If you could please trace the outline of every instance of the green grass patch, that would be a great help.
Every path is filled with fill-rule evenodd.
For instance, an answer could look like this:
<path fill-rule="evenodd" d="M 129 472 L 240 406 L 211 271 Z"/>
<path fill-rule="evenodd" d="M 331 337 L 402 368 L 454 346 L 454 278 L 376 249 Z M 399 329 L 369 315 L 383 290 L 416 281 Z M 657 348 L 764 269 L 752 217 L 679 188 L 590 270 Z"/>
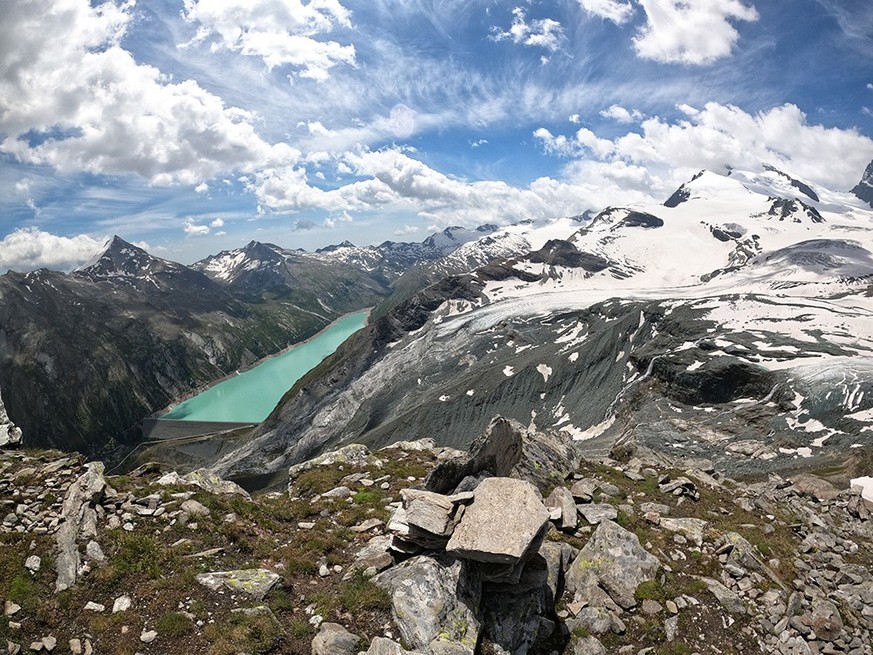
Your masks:
<path fill-rule="evenodd" d="M 190 619 L 185 615 L 179 612 L 169 612 L 160 617 L 155 624 L 155 628 L 160 635 L 171 637 L 179 637 L 193 632 L 194 626 Z"/>

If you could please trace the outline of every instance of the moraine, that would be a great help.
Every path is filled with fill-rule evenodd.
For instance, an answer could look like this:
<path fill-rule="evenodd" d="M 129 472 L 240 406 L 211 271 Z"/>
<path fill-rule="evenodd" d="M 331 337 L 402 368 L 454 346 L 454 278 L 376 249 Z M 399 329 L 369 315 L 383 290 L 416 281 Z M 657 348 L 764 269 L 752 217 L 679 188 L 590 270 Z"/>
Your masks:
<path fill-rule="evenodd" d="M 336 350 L 346 339 L 365 325 L 369 310 L 344 316 L 314 337 L 246 371 L 221 382 L 179 404 L 162 416 L 161 420 L 177 420 L 206 422 L 259 423 L 271 412 L 284 394 L 304 375 Z"/>

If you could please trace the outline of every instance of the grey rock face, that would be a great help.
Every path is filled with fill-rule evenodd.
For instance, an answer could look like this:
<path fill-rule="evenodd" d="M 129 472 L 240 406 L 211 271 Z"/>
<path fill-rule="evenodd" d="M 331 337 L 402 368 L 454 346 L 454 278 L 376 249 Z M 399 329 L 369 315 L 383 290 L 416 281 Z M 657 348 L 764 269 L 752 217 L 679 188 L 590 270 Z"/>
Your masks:
<path fill-rule="evenodd" d="M 559 526 L 562 530 L 574 530 L 578 522 L 577 508 L 572 494 L 565 487 L 557 486 L 545 501 L 546 508 L 558 508 L 561 512 L 561 516 Z"/>
<path fill-rule="evenodd" d="M 444 555 L 414 557 L 374 577 L 373 581 L 392 595 L 392 614 L 404 641 L 416 649 L 427 651 L 431 642 L 441 635 L 472 649 L 478 641 L 481 625 L 474 609 L 479 607 L 481 596 L 481 584 L 463 562 Z"/>
<path fill-rule="evenodd" d="M 595 525 L 600 523 L 605 520 L 613 520 L 617 518 L 617 510 L 613 505 L 605 503 L 598 504 L 578 505 L 578 512 L 584 517 L 588 524 Z"/>
<path fill-rule="evenodd" d="M 16 446 L 20 444 L 22 439 L 22 432 L 9 418 L 1 397 L 0 398 L 0 447 L 5 447 Z"/>
<path fill-rule="evenodd" d="M 340 625 L 335 623 L 326 622 L 321 624 L 319 631 L 313 640 L 311 646 L 312 655 L 355 655 L 357 652 L 357 646 L 360 639 Z"/>
<path fill-rule="evenodd" d="M 653 579 L 659 566 L 658 560 L 641 546 L 636 536 L 610 520 L 604 520 L 600 524 L 585 547 L 581 550 L 573 563 L 567 576 L 567 586 L 578 598 L 584 598 L 591 588 L 601 586 L 617 604 L 624 608 L 634 607 L 636 603 L 634 592 L 641 583 Z"/>
<path fill-rule="evenodd" d="M 476 489 L 473 503 L 465 512 L 446 547 L 446 551 L 455 556 L 487 563 L 516 564 L 523 558 L 537 538 L 541 537 L 543 529 L 550 517 L 536 488 L 528 482 L 509 478 L 490 478 L 483 481 Z"/>
<path fill-rule="evenodd" d="M 482 471 L 487 471 L 496 476 L 508 476 L 522 457 L 522 435 L 524 428 L 519 423 L 500 417 L 495 417 L 487 428 L 470 446 L 470 455 L 463 459 L 445 461 L 434 468 L 425 480 L 425 489 L 440 493 L 450 493 L 466 476 L 474 476 Z"/>
<path fill-rule="evenodd" d="M 708 522 L 701 519 L 687 518 L 679 518 L 661 517 L 659 526 L 671 532 L 677 533 L 682 535 L 688 539 L 694 544 L 699 547 L 702 545 L 705 532 Z"/>
<path fill-rule="evenodd" d="M 76 539 L 93 535 L 96 530 L 96 513 L 93 506 L 99 501 L 106 487 L 106 482 L 103 476 L 104 467 L 101 461 L 87 464 L 87 470 L 69 487 L 60 512 L 64 520 L 56 534 L 57 554 L 55 565 L 58 576 L 54 588 L 59 592 L 69 588 L 75 583 L 81 561 Z"/>

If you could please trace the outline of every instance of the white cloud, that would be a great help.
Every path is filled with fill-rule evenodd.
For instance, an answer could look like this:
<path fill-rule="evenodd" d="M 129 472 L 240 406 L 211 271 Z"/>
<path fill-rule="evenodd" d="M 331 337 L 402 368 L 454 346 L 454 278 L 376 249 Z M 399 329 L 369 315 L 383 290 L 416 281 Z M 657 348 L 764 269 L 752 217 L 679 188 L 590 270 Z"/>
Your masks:
<path fill-rule="evenodd" d="M 330 69 L 339 64 L 354 65 L 356 60 L 354 45 L 344 45 L 332 40 L 320 40 L 314 37 L 331 32 L 336 28 L 351 28 L 349 11 L 336 0 L 311 0 L 305 3 L 301 0 L 185 0 L 183 17 L 199 27 L 192 43 L 200 42 L 214 36 L 218 38 L 210 44 L 213 50 L 222 48 L 262 59 L 270 69 L 288 64 L 298 70 L 297 75 L 322 81 L 328 79 Z"/>
<path fill-rule="evenodd" d="M 872 90 L 873 90 L 873 83 L 868 83 L 866 86 L 867 89 Z"/>
<path fill-rule="evenodd" d="M 741 0 L 638 0 L 646 12 L 647 22 L 640 30 L 634 40 L 635 49 L 641 57 L 665 63 L 678 63 L 696 65 L 705 65 L 730 55 L 739 35 L 731 21 L 756 21 L 760 17 L 754 6 L 747 5 Z"/>
<path fill-rule="evenodd" d="M 35 0 L 6 4 L 0 28 L 0 132 L 5 135 L 0 150 L 28 163 L 48 165 L 63 173 L 85 171 L 100 174 L 138 174 L 154 185 L 197 184 L 224 171 L 255 168 L 296 159 L 300 155 L 286 145 L 271 146 L 259 137 L 252 124 L 254 116 L 247 111 L 225 106 L 222 100 L 190 80 L 171 84 L 155 67 L 139 64 L 118 44 L 130 22 L 133 2 L 107 1 L 93 7 L 88 0 Z"/>
<path fill-rule="evenodd" d="M 387 148 L 375 151 L 364 149 L 345 154 L 338 167 L 359 179 L 334 189 L 324 190 L 309 185 L 304 169 L 290 168 L 265 171 L 250 184 L 250 190 L 256 193 L 263 207 L 271 211 L 288 212 L 316 209 L 334 212 L 367 212 L 415 214 L 439 224 L 458 223 L 476 225 L 486 222 L 513 222 L 523 218 L 553 217 L 577 214 L 591 207 L 585 194 L 577 188 L 546 178 L 537 179 L 526 188 L 515 188 L 501 181 L 484 181 L 470 182 L 448 176 L 413 158 L 400 148 Z"/>
<path fill-rule="evenodd" d="M 195 186 L 194 191 L 199 194 L 206 193 L 209 189 L 208 183 L 203 182 Z"/>
<path fill-rule="evenodd" d="M 691 173 L 701 169 L 721 171 L 727 166 L 750 170 L 760 170 L 762 163 L 769 163 L 789 173 L 833 189 L 844 190 L 853 186 L 866 165 L 873 157 L 873 140 L 852 129 L 846 130 L 810 124 L 805 114 L 795 105 L 788 104 L 755 114 L 750 114 L 734 106 L 709 103 L 701 110 L 685 107 L 687 119 L 672 123 L 656 116 L 641 122 L 641 132 L 630 132 L 614 139 L 604 139 L 583 128 L 572 137 L 553 135 L 542 127 L 534 133 L 547 152 L 575 159 L 568 169 L 576 182 L 595 169 L 598 176 L 619 174 L 638 179 L 640 189 L 648 185 L 655 197 L 672 190 Z"/>
<path fill-rule="evenodd" d="M 187 237 L 196 236 L 204 236 L 210 234 L 210 226 L 206 225 L 199 225 L 194 223 L 191 219 L 187 219 L 182 227 Z"/>
<path fill-rule="evenodd" d="M 873 116 L 873 110 L 866 106 L 863 106 L 861 110 L 862 113 L 868 116 Z"/>
<path fill-rule="evenodd" d="M 5 236 L 0 243 L 0 270 L 10 269 L 24 272 L 43 267 L 59 270 L 68 271 L 84 263 L 100 250 L 106 240 L 105 237 L 96 239 L 86 235 L 67 237 L 56 235 L 37 228 L 20 228 Z"/>
<path fill-rule="evenodd" d="M 421 226 L 409 225 L 404 225 L 402 228 L 395 230 L 394 235 L 397 236 L 405 236 L 417 233 L 421 230 Z"/>
<path fill-rule="evenodd" d="M 618 105 L 611 105 L 608 109 L 600 111 L 600 115 L 606 118 L 610 118 L 620 123 L 632 123 L 637 122 L 643 118 L 643 115 L 637 110 L 632 110 L 630 111 L 625 108 Z"/>
<path fill-rule="evenodd" d="M 220 218 L 217 218 L 212 221 L 209 224 L 211 228 L 220 228 L 224 226 L 224 220 Z"/>
<path fill-rule="evenodd" d="M 620 0 L 579 0 L 580 5 L 590 14 L 606 19 L 610 20 L 619 25 L 627 22 L 633 16 L 635 9 L 631 2 Z"/>
<path fill-rule="evenodd" d="M 579 114 L 572 114 L 568 119 L 570 123 L 576 124 L 580 124 L 581 119 Z"/>
<path fill-rule="evenodd" d="M 499 41 L 508 39 L 517 44 L 536 47 L 541 47 L 551 51 L 557 50 L 564 39 L 564 31 L 560 23 L 552 19 L 535 19 L 528 22 L 524 10 L 520 7 L 515 7 L 513 11 L 513 23 L 507 32 L 496 27 L 492 28 L 492 40 Z"/>

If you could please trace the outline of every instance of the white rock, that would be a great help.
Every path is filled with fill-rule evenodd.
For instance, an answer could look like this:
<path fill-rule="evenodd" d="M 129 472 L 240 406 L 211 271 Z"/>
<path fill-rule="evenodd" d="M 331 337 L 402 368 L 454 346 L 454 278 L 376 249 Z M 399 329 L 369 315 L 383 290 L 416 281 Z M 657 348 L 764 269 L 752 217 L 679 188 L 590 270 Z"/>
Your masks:
<path fill-rule="evenodd" d="M 41 558 L 35 555 L 31 555 L 33 556 L 29 556 L 25 562 L 25 568 L 29 569 L 30 571 L 35 572 L 39 571 L 41 566 Z"/>
<path fill-rule="evenodd" d="M 144 631 L 140 636 L 140 641 L 143 643 L 151 643 L 157 638 L 158 634 L 155 630 L 151 630 L 149 631 Z"/>
<path fill-rule="evenodd" d="M 132 604 L 132 599 L 128 595 L 124 595 L 115 599 L 113 606 L 112 613 L 116 613 L 129 610 Z"/>
<path fill-rule="evenodd" d="M 88 601 L 83 609 L 98 612 L 102 612 L 106 609 L 105 605 L 100 604 L 92 601 Z"/>

